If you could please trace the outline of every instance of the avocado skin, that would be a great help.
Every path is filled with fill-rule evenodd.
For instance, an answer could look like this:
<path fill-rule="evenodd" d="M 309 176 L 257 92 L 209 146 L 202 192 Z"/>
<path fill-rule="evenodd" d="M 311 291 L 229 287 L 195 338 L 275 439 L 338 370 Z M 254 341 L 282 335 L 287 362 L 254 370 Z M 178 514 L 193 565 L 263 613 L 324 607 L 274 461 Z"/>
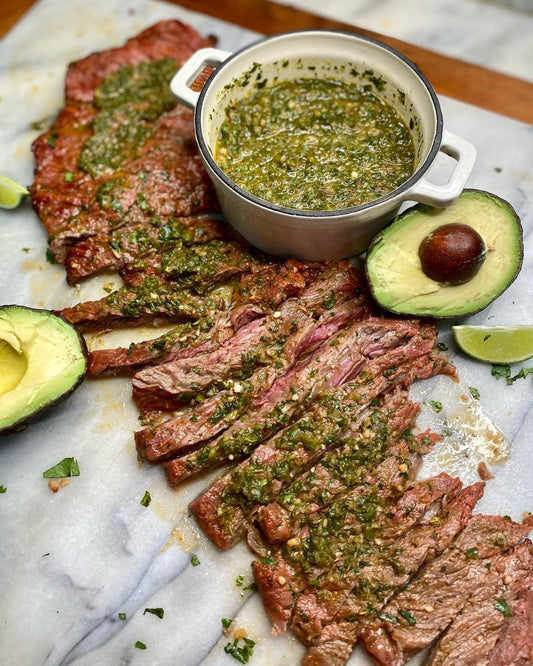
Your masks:
<path fill-rule="evenodd" d="M 76 327 L 59 314 L 49 310 L 14 304 L 0 306 L 0 318 L 5 318 L 6 314 L 10 314 L 17 318 L 27 316 L 33 319 L 36 329 L 48 320 L 54 321 L 71 336 L 71 345 L 74 345 L 79 356 L 77 363 L 81 362 L 81 368 L 74 373 L 63 390 L 51 394 L 46 401 L 38 405 L 28 413 L 19 416 L 15 412 L 10 420 L 5 414 L 0 414 L 1 421 L 11 421 L 2 427 L 0 420 L 0 435 L 4 436 L 19 433 L 34 421 L 55 406 L 68 398 L 82 383 L 86 375 L 88 356 L 88 351 L 85 340 Z M 2 338 L 1 321 L 0 323 L 0 339 Z M 29 368 L 31 360 L 27 360 Z M 0 394 L 0 401 L 4 398 Z M 21 325 L 19 320 L 17 326 Z"/>
<path fill-rule="evenodd" d="M 514 281 L 521 270 L 523 259 L 523 232 L 521 222 L 516 212 L 508 201 L 490 192 L 472 188 L 464 190 L 454 202 L 442 209 L 423 204 L 418 204 L 404 211 L 379 233 L 374 238 L 370 244 L 365 259 L 365 271 L 372 295 L 376 301 L 383 309 L 400 315 L 427 316 L 437 319 L 469 316 L 482 310 L 505 291 Z M 437 283 L 424 275 L 418 255 L 419 246 L 425 236 L 432 230 L 450 221 L 466 223 L 476 229 L 487 243 L 489 251 L 487 259 L 474 279 L 461 285 L 449 285 Z M 499 236 L 494 236 L 494 227 L 500 230 Z M 465 211 L 469 214 L 465 220 Z"/>

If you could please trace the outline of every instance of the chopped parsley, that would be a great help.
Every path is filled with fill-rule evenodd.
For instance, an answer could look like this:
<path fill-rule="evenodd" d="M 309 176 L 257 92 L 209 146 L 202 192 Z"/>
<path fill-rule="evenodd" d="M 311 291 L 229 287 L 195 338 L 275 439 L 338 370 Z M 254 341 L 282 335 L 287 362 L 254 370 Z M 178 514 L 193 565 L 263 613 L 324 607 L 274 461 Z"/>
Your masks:
<path fill-rule="evenodd" d="M 47 262 L 53 265 L 57 264 L 56 263 L 56 260 L 54 255 L 52 251 L 48 248 L 46 251 L 46 258 Z"/>
<path fill-rule="evenodd" d="M 385 613 L 378 615 L 380 620 L 389 622 L 393 624 L 398 624 L 398 620 L 395 616 Z"/>
<path fill-rule="evenodd" d="M 136 641 L 135 645 L 134 646 L 135 648 L 143 650 L 146 650 L 147 648 L 146 644 L 140 641 Z"/>
<path fill-rule="evenodd" d="M 499 598 L 494 604 L 494 608 L 498 611 L 504 615 L 504 617 L 510 617 L 512 614 L 506 601 L 504 598 Z"/>
<path fill-rule="evenodd" d="M 141 505 L 146 507 L 149 506 L 149 505 L 151 501 L 151 496 L 149 492 L 150 491 L 145 491 L 144 495 L 140 502 Z"/>
<path fill-rule="evenodd" d="M 194 553 L 191 557 L 191 562 L 192 566 L 196 566 L 200 565 L 200 561 L 197 555 L 195 554 Z"/>
<path fill-rule="evenodd" d="M 439 413 L 442 411 L 443 407 L 441 402 L 434 400 L 432 400 L 428 402 L 435 413 Z"/>
<path fill-rule="evenodd" d="M 0 485 L 0 494 L 6 493 L 7 489 L 7 488 L 2 485 Z"/>
<path fill-rule="evenodd" d="M 228 629 L 229 628 L 233 621 L 233 619 L 229 618 L 221 618 L 221 622 L 224 629 Z"/>
<path fill-rule="evenodd" d="M 253 653 L 253 649 L 255 645 L 255 641 L 247 638 L 242 638 L 242 644 L 240 644 L 239 639 L 235 639 L 232 643 L 228 641 L 223 650 L 241 663 L 245 664 L 249 662 L 249 660 Z"/>
<path fill-rule="evenodd" d="M 81 475 L 77 461 L 72 457 L 67 457 L 44 472 L 43 473 L 43 478 L 63 478 Z"/>
<path fill-rule="evenodd" d="M 477 547 L 473 547 L 465 551 L 465 555 L 467 559 L 478 559 L 479 555 Z"/>
<path fill-rule="evenodd" d="M 126 613 L 121 612 L 117 614 L 120 620 L 125 621 L 127 617 L 126 614 Z"/>
<path fill-rule="evenodd" d="M 413 615 L 409 612 L 404 610 L 399 610 L 398 612 L 400 616 L 404 618 L 409 625 L 412 626 L 416 625 L 416 620 Z"/>
<path fill-rule="evenodd" d="M 527 368 L 522 368 L 514 375 L 512 375 L 510 365 L 492 365 L 491 375 L 497 379 L 505 379 L 507 385 L 512 385 L 516 380 L 525 378 L 529 375 L 533 375 L 533 367 Z"/>
<path fill-rule="evenodd" d="M 477 400 L 480 398 L 480 393 L 478 389 L 474 387 L 469 387 L 469 391 L 472 397 Z"/>
<path fill-rule="evenodd" d="M 162 608 L 145 608 L 143 614 L 144 615 L 147 613 L 149 613 L 157 616 L 158 618 L 163 619 L 164 615 L 164 609 Z"/>

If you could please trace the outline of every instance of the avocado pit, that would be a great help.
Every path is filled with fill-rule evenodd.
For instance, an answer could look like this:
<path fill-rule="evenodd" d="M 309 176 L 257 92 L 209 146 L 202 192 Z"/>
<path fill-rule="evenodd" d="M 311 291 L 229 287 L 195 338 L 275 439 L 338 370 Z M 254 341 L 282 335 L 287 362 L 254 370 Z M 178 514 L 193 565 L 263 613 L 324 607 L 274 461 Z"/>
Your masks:
<path fill-rule="evenodd" d="M 484 241 L 481 235 L 469 225 L 462 223 L 449 223 L 437 227 L 422 240 L 418 252 L 424 274 L 428 277 L 440 283 L 447 285 L 460 285 L 469 281 L 478 273 L 486 257 L 487 249 Z"/>

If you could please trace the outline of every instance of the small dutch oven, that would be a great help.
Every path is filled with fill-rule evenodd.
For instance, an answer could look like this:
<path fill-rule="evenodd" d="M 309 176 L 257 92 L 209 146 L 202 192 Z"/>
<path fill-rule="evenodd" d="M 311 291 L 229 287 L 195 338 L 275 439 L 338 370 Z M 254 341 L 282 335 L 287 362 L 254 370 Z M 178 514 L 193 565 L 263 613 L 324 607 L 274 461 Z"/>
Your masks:
<path fill-rule="evenodd" d="M 414 201 L 436 206 L 447 206 L 462 192 L 474 164 L 476 151 L 472 145 L 443 129 L 442 113 L 437 96 L 426 77 L 401 53 L 373 39 L 342 31 L 310 30 L 285 33 L 264 39 L 233 54 L 214 48 L 200 49 L 183 65 L 171 82 L 171 90 L 180 102 L 194 110 L 195 134 L 202 159 L 214 185 L 225 219 L 250 243 L 265 252 L 285 257 L 291 256 L 306 260 L 320 260 L 346 258 L 363 252 L 374 235 L 396 215 L 403 202 Z M 368 86 L 372 80 L 380 80 L 379 96 L 394 107 L 411 130 L 415 148 L 415 167 L 413 175 L 399 187 L 384 196 L 351 208 L 323 211 L 299 210 L 280 206 L 260 199 L 235 184 L 220 168 L 213 157 L 218 131 L 224 119 L 227 107 L 250 92 L 256 80 L 285 80 L 302 76 L 302 63 L 316 75 L 354 82 L 354 72 L 360 72 L 360 84 Z M 440 152 L 453 158 L 453 168 L 444 183 L 431 182 L 427 174 Z M 215 67 L 199 94 L 189 86 L 206 67 Z"/>

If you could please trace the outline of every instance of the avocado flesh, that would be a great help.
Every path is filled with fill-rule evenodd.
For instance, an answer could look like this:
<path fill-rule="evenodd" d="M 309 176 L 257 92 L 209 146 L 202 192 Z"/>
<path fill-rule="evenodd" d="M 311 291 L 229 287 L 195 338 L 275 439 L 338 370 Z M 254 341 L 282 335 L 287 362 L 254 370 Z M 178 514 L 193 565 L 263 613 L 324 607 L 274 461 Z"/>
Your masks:
<path fill-rule="evenodd" d="M 504 291 L 515 279 L 521 267 L 523 255 L 522 229 L 519 219 L 510 204 L 497 196 L 480 190 L 465 190 L 452 204 L 445 208 L 437 208 L 419 204 L 403 213 L 373 239 L 368 251 L 366 261 L 366 272 L 372 292 L 377 302 L 386 309 L 397 313 L 441 318 L 463 316 L 480 311 Z M 418 250 L 423 239 L 437 227 L 452 223 L 463 223 L 469 225 L 481 235 L 487 248 L 486 258 L 476 276 L 461 285 L 445 285 L 431 279 L 423 273 Z"/>
<path fill-rule="evenodd" d="M 7 434 L 21 430 L 35 417 L 70 394 L 81 382 L 85 375 L 87 363 L 87 351 L 84 340 L 73 326 L 61 317 L 48 311 L 13 305 L 0 307 L 0 434 Z"/>

